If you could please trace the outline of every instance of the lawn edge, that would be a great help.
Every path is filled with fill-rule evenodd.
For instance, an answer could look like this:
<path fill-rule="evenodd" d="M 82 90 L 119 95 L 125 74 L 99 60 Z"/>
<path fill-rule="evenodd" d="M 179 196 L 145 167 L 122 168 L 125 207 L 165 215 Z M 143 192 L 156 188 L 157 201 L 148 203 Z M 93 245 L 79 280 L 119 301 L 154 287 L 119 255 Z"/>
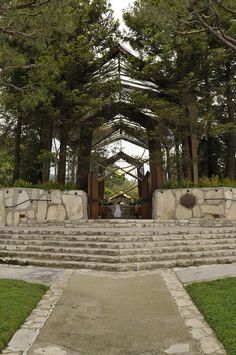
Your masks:
<path fill-rule="evenodd" d="M 37 305 L 30 314 L 25 321 L 12 337 L 7 346 L 2 352 L 3 355 L 26 355 L 28 351 L 31 347 L 39 334 L 40 330 L 44 325 L 47 320 L 51 314 L 56 304 L 60 298 L 64 289 L 69 281 L 72 275 L 73 271 L 68 269 L 60 273 L 57 279 L 52 282 L 49 289 L 43 296 Z"/>
<path fill-rule="evenodd" d="M 227 354 L 222 344 L 217 338 L 213 331 L 210 327 L 205 320 L 203 316 L 198 309 L 194 304 L 186 290 L 183 285 L 178 278 L 174 271 L 169 269 L 161 270 L 161 274 L 171 294 L 174 301 L 178 307 L 181 315 L 193 338 L 196 342 L 202 354 L 207 355 L 227 355 Z"/>

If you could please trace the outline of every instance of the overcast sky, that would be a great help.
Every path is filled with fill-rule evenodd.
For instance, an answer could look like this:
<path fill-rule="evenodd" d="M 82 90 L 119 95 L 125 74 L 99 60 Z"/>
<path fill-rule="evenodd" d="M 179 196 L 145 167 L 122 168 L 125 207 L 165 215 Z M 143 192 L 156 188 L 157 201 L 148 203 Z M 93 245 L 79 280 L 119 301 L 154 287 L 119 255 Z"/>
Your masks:
<path fill-rule="evenodd" d="M 110 0 L 116 17 L 118 17 L 122 22 L 122 10 L 128 7 L 129 5 L 134 3 L 134 0 Z"/>

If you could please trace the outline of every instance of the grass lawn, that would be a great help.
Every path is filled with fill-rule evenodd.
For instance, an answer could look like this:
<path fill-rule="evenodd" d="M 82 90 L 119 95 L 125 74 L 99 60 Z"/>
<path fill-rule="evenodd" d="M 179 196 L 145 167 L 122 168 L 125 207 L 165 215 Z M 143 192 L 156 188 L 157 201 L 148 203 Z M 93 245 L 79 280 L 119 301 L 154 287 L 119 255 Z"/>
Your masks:
<path fill-rule="evenodd" d="M 228 355 L 236 355 L 236 277 L 232 278 L 228 278 L 209 282 L 196 283 L 185 286 L 195 304 L 204 316 L 206 320 L 226 349 Z"/>
<path fill-rule="evenodd" d="M 0 351 L 5 348 L 7 344 L 15 332 L 30 314 L 44 294 L 48 289 L 48 287 L 44 285 L 28 283 L 23 281 L 9 280 L 0 280 Z"/>

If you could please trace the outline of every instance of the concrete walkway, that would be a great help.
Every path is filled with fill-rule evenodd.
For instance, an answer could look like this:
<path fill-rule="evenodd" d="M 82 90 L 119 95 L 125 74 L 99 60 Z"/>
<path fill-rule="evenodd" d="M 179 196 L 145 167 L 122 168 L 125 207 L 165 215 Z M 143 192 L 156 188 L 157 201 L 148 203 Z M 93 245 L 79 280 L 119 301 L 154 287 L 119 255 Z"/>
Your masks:
<path fill-rule="evenodd" d="M 229 265 L 216 265 L 184 268 L 186 269 L 164 270 L 127 273 L 107 273 L 77 270 L 63 270 L 28 267 L 10 266 L 0 266 L 0 278 L 14 278 L 34 282 L 48 283 L 52 288 L 40 304 L 22 327 L 15 335 L 3 354 L 56 355 L 158 355 L 170 354 L 175 355 L 225 354 L 224 350 L 216 340 L 212 331 L 205 322 L 202 316 L 192 303 L 181 283 L 203 280 L 236 275 L 236 264 Z M 42 315 L 46 317 L 42 322 Z"/>
<path fill-rule="evenodd" d="M 137 354 L 147 355 L 162 354 L 201 354 L 190 334 L 172 298 L 162 277 L 158 272 L 144 275 L 122 275 L 120 279 L 114 275 L 83 274 L 75 272 L 49 319 L 46 323 L 29 354 L 56 354 L 116 355 Z"/>

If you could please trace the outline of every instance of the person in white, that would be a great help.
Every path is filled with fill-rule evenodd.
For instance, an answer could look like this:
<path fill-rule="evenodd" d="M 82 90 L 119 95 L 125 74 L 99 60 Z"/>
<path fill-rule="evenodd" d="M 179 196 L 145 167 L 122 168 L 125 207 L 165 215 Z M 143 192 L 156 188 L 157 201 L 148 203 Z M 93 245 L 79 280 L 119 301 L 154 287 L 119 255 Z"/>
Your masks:
<path fill-rule="evenodd" d="M 121 209 L 120 204 L 116 204 L 118 205 L 115 205 L 114 217 L 117 218 L 121 218 Z"/>

